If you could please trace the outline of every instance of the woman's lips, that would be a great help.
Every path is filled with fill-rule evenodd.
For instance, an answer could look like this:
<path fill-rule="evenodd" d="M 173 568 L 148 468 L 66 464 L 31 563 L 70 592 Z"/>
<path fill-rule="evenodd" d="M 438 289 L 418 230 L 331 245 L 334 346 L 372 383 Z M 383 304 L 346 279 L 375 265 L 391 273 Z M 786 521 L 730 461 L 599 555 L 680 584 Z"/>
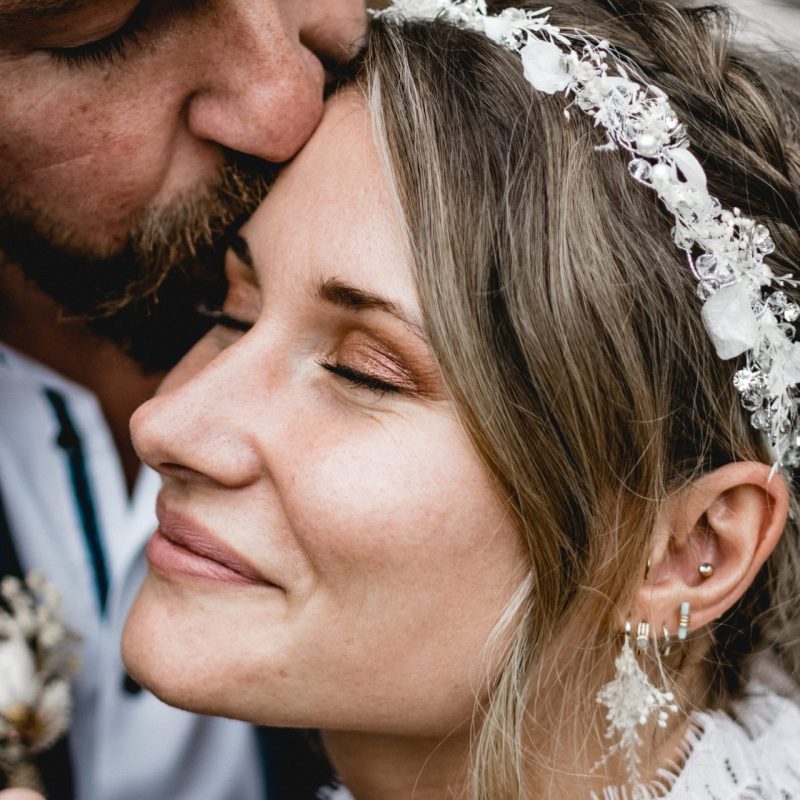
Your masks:
<path fill-rule="evenodd" d="M 157 569 L 169 573 L 177 573 L 237 585 L 272 585 L 246 561 L 227 546 L 217 540 L 209 533 L 187 518 L 170 511 L 159 505 L 158 509 L 159 527 L 149 541 L 146 554 L 150 564 Z"/>

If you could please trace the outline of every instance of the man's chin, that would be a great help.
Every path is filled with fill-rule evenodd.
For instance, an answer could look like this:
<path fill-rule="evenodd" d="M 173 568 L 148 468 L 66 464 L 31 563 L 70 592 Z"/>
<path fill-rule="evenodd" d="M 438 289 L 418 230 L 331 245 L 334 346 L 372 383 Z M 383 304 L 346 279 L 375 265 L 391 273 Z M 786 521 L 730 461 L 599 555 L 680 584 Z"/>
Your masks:
<path fill-rule="evenodd" d="M 278 168 L 266 166 L 259 173 L 231 163 L 226 166 L 218 184 L 196 196 L 180 198 L 169 206 L 147 210 L 138 216 L 123 247 L 113 256 L 100 256 L 88 246 L 80 246 L 80 230 L 68 230 L 47 222 L 41 213 L 7 202 L 6 207 L 15 211 L 0 213 L 0 262 L 16 263 L 27 277 L 62 307 L 67 315 L 83 319 L 97 333 L 114 341 L 149 371 L 169 369 L 210 326 L 197 312 L 198 305 L 220 303 L 225 291 L 223 263 L 228 232 L 241 226 L 264 196 Z"/>
<path fill-rule="evenodd" d="M 166 268 L 148 284 L 144 283 L 137 259 L 128 250 L 112 259 L 97 259 L 78 255 L 54 246 L 34 233 L 29 237 L 22 237 L 22 226 L 16 225 L 13 238 L 6 236 L 0 222 L 0 239 L 7 247 L 0 255 L 0 269 L 3 261 L 18 265 L 25 276 L 61 306 L 66 316 L 83 320 L 92 331 L 111 340 L 132 357 L 148 372 L 164 371 L 174 365 L 208 328 L 209 322 L 196 312 L 200 304 L 217 304 L 224 296 L 225 284 L 222 266 L 223 241 L 200 248 L 195 260 Z"/>

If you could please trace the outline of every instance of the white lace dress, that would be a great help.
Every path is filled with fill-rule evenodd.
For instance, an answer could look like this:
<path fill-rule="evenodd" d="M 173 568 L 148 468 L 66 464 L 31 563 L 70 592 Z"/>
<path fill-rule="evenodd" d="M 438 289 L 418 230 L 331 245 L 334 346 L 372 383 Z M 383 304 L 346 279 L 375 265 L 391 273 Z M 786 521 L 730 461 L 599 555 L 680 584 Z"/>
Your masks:
<path fill-rule="evenodd" d="M 665 770 L 661 776 L 664 788 L 651 796 L 671 800 L 800 800 L 800 691 L 771 659 L 763 659 L 756 667 L 744 695 L 735 702 L 731 714 L 715 711 L 694 714 L 696 729 L 686 740 L 686 758 L 677 777 Z M 355 800 L 350 792 L 343 787 L 321 789 L 317 800 Z M 630 794 L 610 788 L 603 796 L 603 800 L 624 800 Z"/>
<path fill-rule="evenodd" d="M 742 698 L 735 702 L 731 715 L 716 711 L 699 713 L 694 716 L 699 732 L 686 743 L 690 749 L 689 756 L 666 796 L 673 800 L 800 800 L 800 697 L 797 687 L 772 660 L 765 659 L 756 665 L 753 676 Z"/>

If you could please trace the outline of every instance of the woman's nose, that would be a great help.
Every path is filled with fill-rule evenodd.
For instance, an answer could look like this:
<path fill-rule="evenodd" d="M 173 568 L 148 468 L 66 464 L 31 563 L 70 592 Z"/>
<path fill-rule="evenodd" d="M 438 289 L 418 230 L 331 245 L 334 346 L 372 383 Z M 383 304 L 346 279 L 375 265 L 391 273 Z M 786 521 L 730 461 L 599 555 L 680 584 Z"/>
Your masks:
<path fill-rule="evenodd" d="M 141 460 L 164 475 L 186 481 L 208 482 L 232 488 L 245 486 L 257 479 L 263 472 L 259 452 L 246 425 L 248 413 L 242 398 L 248 396 L 247 375 L 253 371 L 225 352 L 212 361 L 205 357 L 205 345 L 202 341 L 170 374 L 155 397 L 140 407 L 131 418 L 131 432 L 134 445 Z"/>

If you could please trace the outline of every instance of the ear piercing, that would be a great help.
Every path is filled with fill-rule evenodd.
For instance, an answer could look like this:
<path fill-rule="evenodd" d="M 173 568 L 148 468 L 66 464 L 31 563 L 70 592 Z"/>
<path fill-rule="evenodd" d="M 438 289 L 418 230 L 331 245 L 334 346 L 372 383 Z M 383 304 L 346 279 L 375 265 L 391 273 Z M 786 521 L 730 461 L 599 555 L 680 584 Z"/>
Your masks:
<path fill-rule="evenodd" d="M 690 603 L 687 601 L 683 601 L 680 606 L 679 621 L 677 633 L 678 639 L 682 641 L 686 639 L 689 631 L 690 617 Z"/>
<path fill-rule="evenodd" d="M 637 627 L 635 644 L 637 649 L 643 652 L 648 649 L 650 642 L 649 635 L 650 627 L 649 623 L 644 621 L 638 623 Z"/>
<path fill-rule="evenodd" d="M 707 562 L 703 562 L 698 568 L 699 574 L 705 579 L 712 577 L 715 571 L 714 566 Z"/>

